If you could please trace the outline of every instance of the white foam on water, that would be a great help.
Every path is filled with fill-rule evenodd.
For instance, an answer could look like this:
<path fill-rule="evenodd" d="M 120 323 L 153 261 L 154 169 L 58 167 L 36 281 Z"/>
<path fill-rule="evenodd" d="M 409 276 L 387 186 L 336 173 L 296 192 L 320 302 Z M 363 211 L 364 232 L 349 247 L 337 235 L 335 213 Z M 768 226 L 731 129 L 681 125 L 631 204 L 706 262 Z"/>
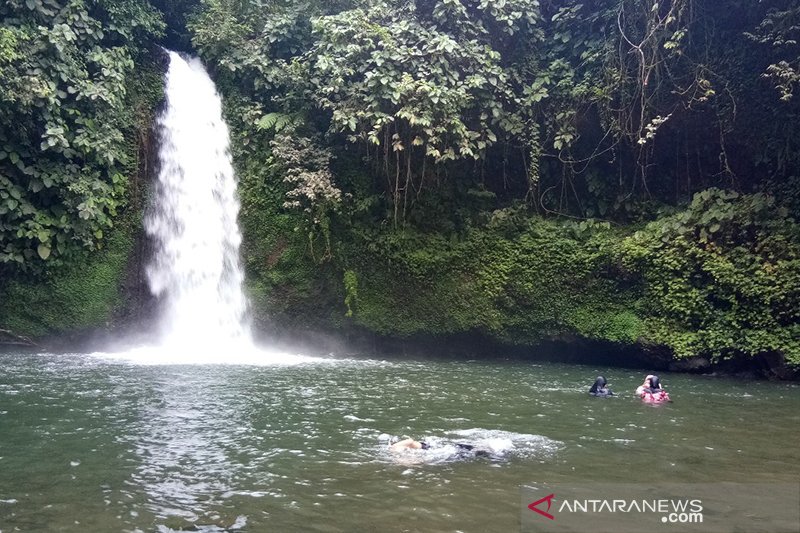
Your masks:
<path fill-rule="evenodd" d="M 520 433 L 498 430 L 478 428 L 471 429 L 459 430 L 449 433 L 465 443 L 490 450 L 493 454 L 502 455 L 510 455 L 522 457 L 551 457 L 563 447 L 563 443 L 541 435 Z"/>
<path fill-rule="evenodd" d="M 219 349 L 207 349 L 190 351 L 185 349 L 172 349 L 162 346 L 138 347 L 124 352 L 94 352 L 89 356 L 111 362 L 119 362 L 147 366 L 172 365 L 234 365 L 257 366 L 290 366 L 304 364 L 330 363 L 340 361 L 335 359 L 309 356 L 259 348 L 254 346 L 249 346 L 245 349 L 226 346 Z"/>
<path fill-rule="evenodd" d="M 429 449 L 411 449 L 391 450 L 387 444 L 392 441 L 392 436 L 385 434 L 379 435 L 379 459 L 406 466 L 445 463 L 483 458 L 488 458 L 494 461 L 512 458 L 511 457 L 544 459 L 551 458 L 563 447 L 564 443 L 544 436 L 478 428 L 446 432 L 441 436 L 420 435 L 419 439 L 429 445 Z M 469 446 L 473 449 L 466 449 L 460 445 Z"/>

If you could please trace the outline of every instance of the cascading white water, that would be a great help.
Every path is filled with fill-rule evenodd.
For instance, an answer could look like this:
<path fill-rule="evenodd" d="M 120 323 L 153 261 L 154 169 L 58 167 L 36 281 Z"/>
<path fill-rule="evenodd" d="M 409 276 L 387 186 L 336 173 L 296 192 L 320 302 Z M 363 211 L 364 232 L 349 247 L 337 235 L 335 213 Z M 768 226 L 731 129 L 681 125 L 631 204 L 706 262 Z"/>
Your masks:
<path fill-rule="evenodd" d="M 163 304 L 161 343 L 184 351 L 220 353 L 221 358 L 234 347 L 251 346 L 246 299 L 242 290 L 244 276 L 239 261 L 240 233 L 237 223 L 239 204 L 229 148 L 229 131 L 222 117 L 221 100 L 211 79 L 198 59 L 185 59 L 175 52 L 169 52 L 170 63 L 166 78 L 166 107 L 157 120 L 160 137 L 159 163 L 160 169 L 151 205 L 145 218 L 145 229 L 156 245 L 147 273 L 151 290 Z"/>

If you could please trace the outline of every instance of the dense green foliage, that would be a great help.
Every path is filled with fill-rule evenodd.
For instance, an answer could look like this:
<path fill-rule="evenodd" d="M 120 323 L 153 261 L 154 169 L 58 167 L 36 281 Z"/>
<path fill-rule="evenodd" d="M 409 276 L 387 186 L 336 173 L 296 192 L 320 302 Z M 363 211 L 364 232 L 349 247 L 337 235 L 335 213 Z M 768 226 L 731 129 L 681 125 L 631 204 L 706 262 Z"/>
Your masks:
<path fill-rule="evenodd" d="M 640 279 L 644 289 L 642 313 L 646 317 L 648 338 L 672 347 L 679 357 L 701 353 L 724 357 L 737 351 L 752 355 L 767 351 L 785 354 L 795 362 L 800 362 L 800 313 L 797 305 L 800 294 L 800 225 L 787 219 L 786 208 L 778 208 L 773 198 L 760 194 L 741 196 L 736 193 L 711 189 L 697 194 L 687 210 L 652 223 L 623 242 L 619 253 L 627 275 Z"/>
<path fill-rule="evenodd" d="M 705 0 L 565 2 L 454 0 L 304 2 L 255 5 L 209 0 L 202 2 L 189 23 L 194 45 L 215 68 L 223 92 L 237 95 L 227 111 L 239 136 L 245 235 L 248 272 L 259 296 L 256 310 L 269 308 L 272 316 L 357 325 L 390 336 L 478 331 L 511 343 L 531 343 L 564 335 L 669 346 L 677 356 L 779 353 L 798 363 L 797 225 L 792 216 L 800 206 L 798 103 L 791 93 L 796 83 L 798 10 L 791 2 L 732 2 L 725 8 Z"/>
<path fill-rule="evenodd" d="M 91 255 L 81 254 L 68 264 L 50 270 L 37 279 L 35 283 L 22 279 L 11 279 L 0 289 L 0 321 L 4 329 L 35 337 L 60 333 L 65 334 L 77 332 L 108 324 L 114 313 L 120 310 L 123 304 L 119 290 L 133 246 L 132 238 L 121 231 L 114 229 L 103 250 Z"/>
<path fill-rule="evenodd" d="M 95 249 L 101 246 L 104 231 L 111 227 L 120 207 L 124 204 L 128 178 L 136 169 L 136 155 L 134 112 L 128 94 L 128 79 L 135 66 L 134 57 L 141 52 L 141 43 L 160 32 L 163 26 L 157 12 L 145 2 L 70 1 L 62 4 L 53 0 L 12 0 L 0 6 L 0 125 L 0 263 L 13 262 L 24 266 L 35 265 L 41 260 L 64 258 L 82 248 Z"/>
<path fill-rule="evenodd" d="M 258 327 L 358 327 L 390 336 L 455 334 L 476 331 L 505 342 L 527 344 L 568 336 L 669 347 L 678 357 L 776 353 L 800 364 L 800 246 L 796 216 L 800 209 L 800 104 L 796 94 L 800 68 L 800 8 L 790 1 L 643 0 L 306 0 L 301 2 L 212 0 L 93 2 L 30 0 L 0 7 L 0 123 L 4 124 L 0 167 L 0 260 L 29 269 L 62 258 L 70 267 L 72 249 L 98 247 L 128 195 L 137 126 L 130 105 L 131 70 L 146 37 L 164 35 L 167 43 L 196 51 L 210 67 L 224 97 L 239 178 L 248 286 Z"/>
<path fill-rule="evenodd" d="M 689 209 L 651 223 L 631 234 L 597 222 L 553 223 L 508 212 L 495 212 L 495 219 L 485 228 L 469 231 L 465 238 L 454 241 L 412 233 L 372 236 L 363 248 L 372 251 L 351 266 L 349 285 L 357 284 L 348 306 L 360 324 L 386 334 L 417 334 L 433 330 L 441 333 L 477 330 L 512 343 L 536 343 L 548 338 L 577 334 L 587 338 L 626 343 L 638 341 L 670 346 L 678 357 L 702 354 L 722 358 L 738 353 L 756 354 L 768 351 L 784 354 L 797 364 L 800 360 L 797 302 L 800 277 L 800 227 L 793 223 L 787 228 L 785 216 L 769 197 L 710 190 L 697 194 Z"/>
<path fill-rule="evenodd" d="M 145 1 L 93 1 L 13 0 L 0 6 L 0 327 L 23 334 L 35 336 L 86 329 L 108 323 L 113 313 L 123 305 L 121 285 L 140 223 L 142 184 L 136 182 L 143 148 L 148 137 L 153 113 L 163 95 L 161 75 L 153 57 L 147 53 L 148 41 L 164 29 L 159 13 Z"/>
<path fill-rule="evenodd" d="M 243 89 L 263 116 L 255 126 L 275 125 L 277 113 L 303 124 L 299 135 L 326 135 L 321 144 L 340 147 L 354 142 L 373 164 L 373 191 L 388 202 L 394 224 L 425 216 L 428 206 L 423 197 L 436 192 L 447 175 L 447 186 L 480 187 L 505 199 L 522 198 L 539 211 L 614 218 L 641 218 L 643 201 L 687 202 L 694 192 L 714 185 L 753 191 L 777 175 L 794 183 L 791 195 L 797 198 L 797 102 L 791 98 L 793 68 L 800 54 L 796 39 L 797 8 L 790 2 L 733 2 L 724 10 L 709 0 L 673 0 L 656 4 L 636 0 L 542 3 L 534 0 L 389 2 L 360 0 L 352 2 L 246 5 L 206 1 L 191 24 L 197 49 L 219 68 L 220 83 Z"/>

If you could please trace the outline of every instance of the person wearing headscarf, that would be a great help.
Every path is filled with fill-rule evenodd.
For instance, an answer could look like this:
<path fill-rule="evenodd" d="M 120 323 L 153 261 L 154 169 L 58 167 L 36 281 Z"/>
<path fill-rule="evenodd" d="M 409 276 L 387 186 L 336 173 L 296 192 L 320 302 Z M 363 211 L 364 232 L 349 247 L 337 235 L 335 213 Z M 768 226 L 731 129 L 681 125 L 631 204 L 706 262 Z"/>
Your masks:
<path fill-rule="evenodd" d="M 597 376 L 595 383 L 591 387 L 589 391 L 590 395 L 598 397 L 604 397 L 613 395 L 613 393 L 607 386 L 607 380 L 602 376 Z"/>
<path fill-rule="evenodd" d="M 653 375 L 651 378 L 651 384 L 650 388 L 653 393 L 662 391 L 664 390 L 660 383 L 660 379 L 657 375 Z"/>

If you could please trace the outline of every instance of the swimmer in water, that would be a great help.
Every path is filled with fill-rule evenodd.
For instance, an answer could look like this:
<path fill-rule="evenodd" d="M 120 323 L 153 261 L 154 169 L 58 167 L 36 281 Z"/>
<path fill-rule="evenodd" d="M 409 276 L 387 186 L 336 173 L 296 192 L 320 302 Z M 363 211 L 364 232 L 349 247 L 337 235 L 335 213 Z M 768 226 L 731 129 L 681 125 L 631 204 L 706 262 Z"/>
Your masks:
<path fill-rule="evenodd" d="M 463 458 L 470 456 L 479 457 L 488 457 L 492 455 L 491 449 L 464 443 L 453 443 L 457 450 L 456 456 Z M 411 438 L 407 438 L 391 444 L 388 446 L 392 452 L 401 452 L 407 450 L 427 450 L 431 448 L 430 444 L 424 441 L 418 441 Z"/>
<path fill-rule="evenodd" d="M 430 448 L 429 444 L 423 441 L 417 441 L 411 438 L 407 438 L 391 444 L 390 443 L 389 447 L 391 451 L 397 452 L 409 449 L 415 450 L 418 449 L 426 450 Z"/>
<path fill-rule="evenodd" d="M 461 443 L 455 443 L 455 445 L 458 450 L 457 455 L 461 457 L 471 456 L 480 457 L 490 457 L 492 453 L 491 449 L 487 448 L 478 447 L 474 445 L 467 444 Z"/>
<path fill-rule="evenodd" d="M 661 385 L 659 377 L 657 375 L 653 375 L 651 378 L 651 384 L 650 388 L 652 393 L 659 392 L 664 390 L 662 386 Z"/>
<path fill-rule="evenodd" d="M 642 400 L 651 403 L 671 402 L 669 395 L 663 388 L 657 375 L 648 375 L 646 378 L 644 383 L 638 388 L 636 392 Z"/>
<path fill-rule="evenodd" d="M 606 379 L 602 376 L 597 376 L 595 383 L 591 387 L 589 391 L 590 395 L 598 397 L 605 397 L 613 395 L 613 392 L 607 387 L 607 383 Z"/>
<path fill-rule="evenodd" d="M 640 397 L 643 393 L 651 391 L 652 379 L 655 377 L 652 375 L 647 375 L 643 383 L 637 388 L 635 394 Z"/>

